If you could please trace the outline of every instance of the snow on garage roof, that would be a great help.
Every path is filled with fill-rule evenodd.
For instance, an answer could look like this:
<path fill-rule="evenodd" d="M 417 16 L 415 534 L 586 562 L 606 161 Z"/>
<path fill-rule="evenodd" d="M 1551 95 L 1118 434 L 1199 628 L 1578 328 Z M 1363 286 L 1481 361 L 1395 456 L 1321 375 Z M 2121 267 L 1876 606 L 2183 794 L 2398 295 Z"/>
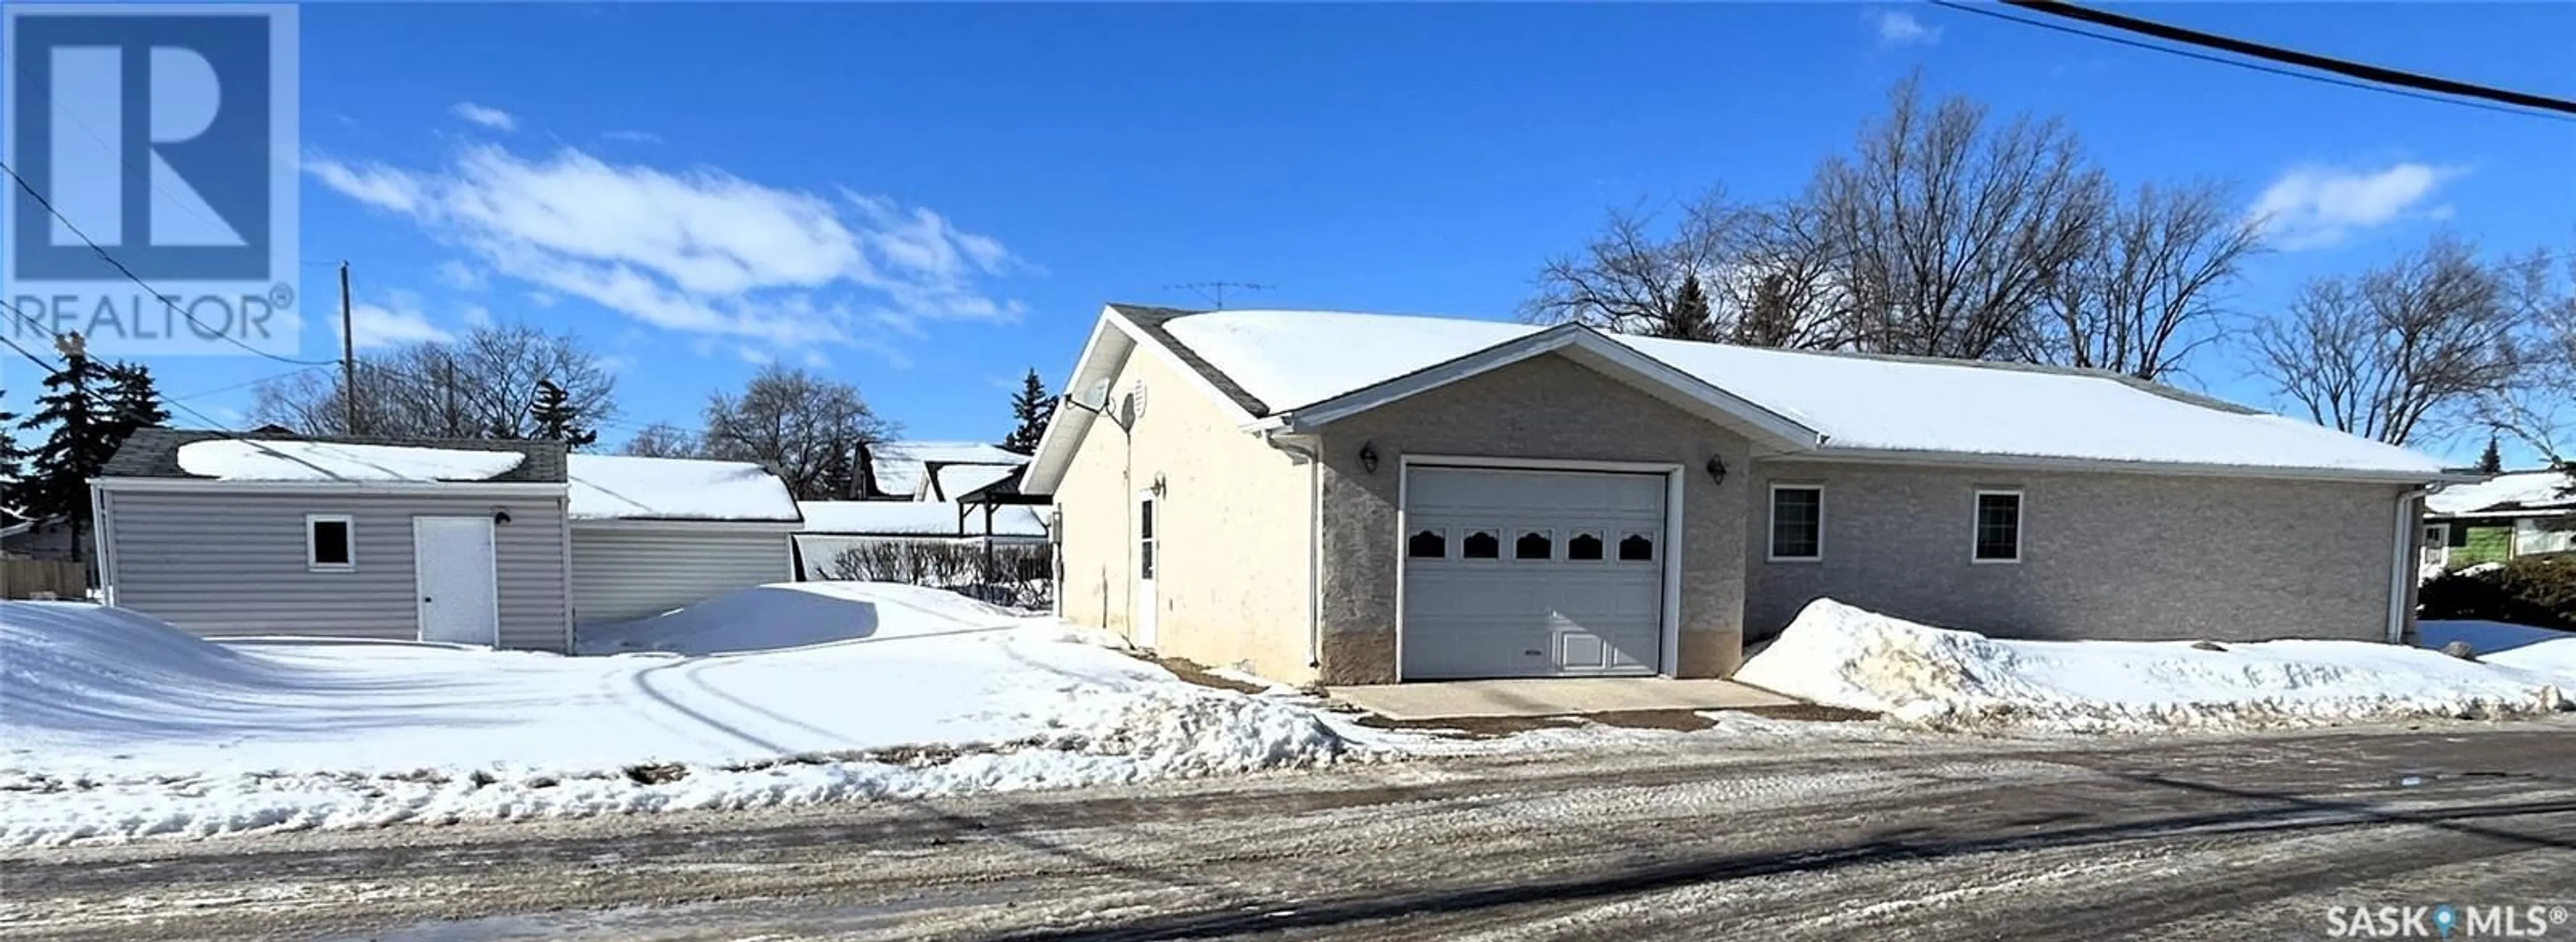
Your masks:
<path fill-rule="evenodd" d="M 1941 453 L 2013 457 L 2437 477 L 2444 471 L 2432 457 L 2316 426 L 2094 371 L 1756 348 L 1619 335 L 1602 337 L 1812 430 L 1824 440 L 1818 452 Z M 1475 320 L 1333 312 L 1233 310 L 1168 317 L 1158 327 L 1276 415 L 1343 396 L 1548 330 L 1534 325 Z"/>
<path fill-rule="evenodd" d="M 899 496 L 911 496 L 920 492 L 927 466 L 931 464 L 968 464 L 1018 466 L 1026 464 L 1029 457 L 987 443 L 964 441 L 897 441 L 870 446 L 871 470 L 880 493 Z"/>
<path fill-rule="evenodd" d="M 759 522 L 799 522 L 798 507 L 784 482 L 758 464 L 745 462 L 575 454 L 567 457 L 567 475 L 570 482 L 569 515 L 574 520 L 648 519 Z"/>
<path fill-rule="evenodd" d="M 487 481 L 518 468 L 526 456 L 518 451 L 453 449 L 304 440 L 251 440 L 226 438 L 189 442 L 176 448 L 176 466 L 187 474 L 227 481 L 285 482 L 392 482 Z"/>
<path fill-rule="evenodd" d="M 2543 470 L 2499 475 L 2484 481 L 2446 486 L 2426 496 L 2426 511 L 2436 515 L 2527 510 L 2564 510 L 2576 506 L 2576 494 L 2567 494 L 2572 482 L 2568 473 Z"/>

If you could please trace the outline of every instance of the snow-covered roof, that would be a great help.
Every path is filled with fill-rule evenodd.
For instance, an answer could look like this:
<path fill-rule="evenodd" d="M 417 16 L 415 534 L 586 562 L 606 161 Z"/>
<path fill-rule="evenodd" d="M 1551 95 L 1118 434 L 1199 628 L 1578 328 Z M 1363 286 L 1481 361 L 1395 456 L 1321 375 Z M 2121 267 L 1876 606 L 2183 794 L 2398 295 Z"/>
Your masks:
<path fill-rule="evenodd" d="M 934 464 L 973 464 L 1017 467 L 1028 463 L 1029 457 L 987 443 L 964 441 L 901 441 L 875 444 L 869 450 L 873 474 L 879 493 L 898 496 L 909 496 L 921 493 L 927 466 Z"/>
<path fill-rule="evenodd" d="M 1588 344 L 1613 344 L 1815 434 L 1817 452 L 1926 453 L 2435 477 L 2444 469 L 2429 456 L 2293 420 L 2092 371 L 1769 349 L 1618 335 L 1596 335 Z M 1181 357 L 1240 390 L 1235 400 L 1258 415 L 1280 416 L 1427 371 L 1558 328 L 1494 321 L 1334 312 L 1234 310 L 1169 316 L 1158 327 L 1182 347 Z"/>
<path fill-rule="evenodd" d="M 2479 482 L 2444 486 L 2426 497 L 2427 513 L 2442 515 L 2509 512 L 2519 510 L 2552 511 L 2576 508 L 2576 494 L 2566 493 L 2576 481 L 2565 472 L 2543 470 L 2504 474 Z"/>
<path fill-rule="evenodd" d="M 518 468 L 526 456 L 518 451 L 453 449 L 298 440 L 261 440 L 217 439 L 186 443 L 177 448 L 176 465 L 188 474 L 228 481 L 293 482 L 399 482 L 488 481 Z"/>
<path fill-rule="evenodd" d="M 1017 465 L 958 464 L 940 466 L 934 474 L 938 496 L 948 500 L 953 500 L 1009 478 L 1019 470 Z"/>
<path fill-rule="evenodd" d="M 651 519 L 762 522 L 794 522 L 800 519 L 797 505 L 785 483 L 758 464 L 743 462 L 577 454 L 567 457 L 570 513 L 573 520 Z"/>
<path fill-rule="evenodd" d="M 984 534 L 984 506 L 969 506 L 961 520 L 959 505 L 951 502 L 911 501 L 802 501 L 797 503 L 804 516 L 803 533 L 870 535 L 969 536 Z M 1039 507 L 1022 505 L 993 506 L 992 533 L 998 535 L 1041 536 L 1046 533 Z"/>

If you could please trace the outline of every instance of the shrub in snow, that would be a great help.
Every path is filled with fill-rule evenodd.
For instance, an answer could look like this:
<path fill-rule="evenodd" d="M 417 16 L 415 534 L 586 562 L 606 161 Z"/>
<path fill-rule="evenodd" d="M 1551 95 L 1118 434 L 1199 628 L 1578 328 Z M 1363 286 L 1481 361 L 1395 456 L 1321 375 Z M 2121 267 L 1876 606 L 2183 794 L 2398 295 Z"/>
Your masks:
<path fill-rule="evenodd" d="M 1047 608 L 1052 600 L 1053 549 L 1045 544 L 994 544 L 988 547 L 966 540 L 942 539 L 883 539 L 857 544 L 833 557 L 828 570 L 837 580 L 899 583 L 963 591 L 979 600 L 1033 610 Z"/>
<path fill-rule="evenodd" d="M 2519 557 L 2499 564 L 2485 564 L 2436 577 L 2419 587 L 2419 617 L 2426 619 L 2475 619 L 2563 629 L 2576 629 L 2576 553 L 2553 553 Z"/>

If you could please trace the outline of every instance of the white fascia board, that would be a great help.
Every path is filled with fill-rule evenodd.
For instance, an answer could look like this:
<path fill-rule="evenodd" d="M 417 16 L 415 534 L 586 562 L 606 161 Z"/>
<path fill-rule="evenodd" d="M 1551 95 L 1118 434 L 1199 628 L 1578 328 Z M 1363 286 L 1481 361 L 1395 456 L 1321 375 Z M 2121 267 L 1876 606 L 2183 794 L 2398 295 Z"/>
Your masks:
<path fill-rule="evenodd" d="M 1544 354 L 1563 351 L 1581 354 L 1576 359 L 1619 380 L 1697 405 L 1756 441 L 1795 452 L 1816 448 L 1822 437 L 1814 430 L 1611 340 L 1584 326 L 1567 324 L 1497 344 L 1447 362 L 1286 413 L 1287 427 L 1303 431 Z"/>
<path fill-rule="evenodd" d="M 394 494 L 417 495 L 432 494 L 502 496 L 561 496 L 568 493 L 568 484 L 551 482 L 400 482 L 378 481 L 237 481 L 195 478 L 126 477 L 98 477 L 90 482 L 98 490 L 125 492 L 232 492 L 330 494 Z"/>
<path fill-rule="evenodd" d="M 2008 468 L 2029 470 L 2236 478 L 2403 485 L 2418 485 L 2454 479 L 2448 472 L 2422 472 L 2380 469 L 2322 468 L 2242 465 L 1895 449 L 1837 448 L 1829 443 L 1816 451 L 1770 458 L 1777 461 L 1984 468 Z"/>
<path fill-rule="evenodd" d="M 1069 403 L 1078 389 L 1101 376 L 1114 375 L 1136 346 L 1133 334 L 1112 325 L 1125 322 L 1114 309 L 1106 306 L 1090 334 L 1065 385 L 1058 393 L 1059 401 L 1033 455 L 1021 484 L 1023 493 L 1051 493 L 1099 415 Z"/>
<path fill-rule="evenodd" d="M 708 532 L 775 532 L 784 534 L 798 532 L 802 521 L 749 521 L 683 518 L 585 518 L 573 517 L 569 522 L 574 531 L 594 530 Z"/>
<path fill-rule="evenodd" d="M 1104 318 L 1132 339 L 1136 345 L 1153 350 L 1170 370 L 1178 374 L 1240 422 L 1250 422 L 1258 418 L 1246 410 L 1230 396 L 1220 389 L 1199 370 L 1184 360 L 1180 355 L 1112 308 L 1104 311 Z"/>

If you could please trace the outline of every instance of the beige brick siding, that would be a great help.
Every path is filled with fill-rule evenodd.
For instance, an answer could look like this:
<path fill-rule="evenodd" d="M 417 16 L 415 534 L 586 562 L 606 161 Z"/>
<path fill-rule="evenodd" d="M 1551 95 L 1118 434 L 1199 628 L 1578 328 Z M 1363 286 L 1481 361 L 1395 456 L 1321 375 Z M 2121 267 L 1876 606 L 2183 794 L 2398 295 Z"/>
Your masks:
<path fill-rule="evenodd" d="M 1380 683 L 1394 680 L 1400 460 L 1406 454 L 1668 463 L 1684 468 L 1680 675 L 1723 676 L 1739 663 L 1745 569 L 1742 538 L 1745 507 L 1741 470 L 1720 487 L 1702 469 L 1711 454 L 1720 455 L 1732 469 L 1747 467 L 1746 440 L 1561 356 L 1551 354 L 1503 368 L 1348 418 L 1323 429 L 1324 485 L 1324 680 L 1328 683 Z M 1374 473 L 1363 469 L 1357 453 L 1370 443 L 1381 461 Z"/>
<path fill-rule="evenodd" d="M 1133 573 L 1136 562 L 1136 493 L 1160 478 L 1166 484 L 1158 513 L 1157 650 L 1209 665 L 1241 668 L 1292 684 L 1314 679 L 1308 649 L 1310 477 L 1308 468 L 1239 427 L 1244 418 L 1197 386 L 1158 350 L 1140 345 L 1110 388 L 1119 396 L 1141 380 L 1148 390 L 1146 415 L 1129 435 L 1105 419 L 1095 422 L 1074 455 L 1054 497 L 1062 520 L 1063 612 L 1069 620 L 1132 636 Z"/>
<path fill-rule="evenodd" d="M 1745 622 L 1754 638 L 1778 632 L 1808 602 L 1820 596 L 1918 621 L 2013 637 L 2244 640 L 2285 637 L 2385 640 L 2400 486 L 2281 481 L 2221 477 L 1946 469 L 1770 459 L 1747 481 L 1757 503 L 1747 531 L 1751 575 Z M 1767 562 L 1770 482 L 1824 486 L 1824 559 L 1813 563 Z M 1983 487 L 2023 490 L 2022 563 L 1971 564 L 1972 494 Z"/>

